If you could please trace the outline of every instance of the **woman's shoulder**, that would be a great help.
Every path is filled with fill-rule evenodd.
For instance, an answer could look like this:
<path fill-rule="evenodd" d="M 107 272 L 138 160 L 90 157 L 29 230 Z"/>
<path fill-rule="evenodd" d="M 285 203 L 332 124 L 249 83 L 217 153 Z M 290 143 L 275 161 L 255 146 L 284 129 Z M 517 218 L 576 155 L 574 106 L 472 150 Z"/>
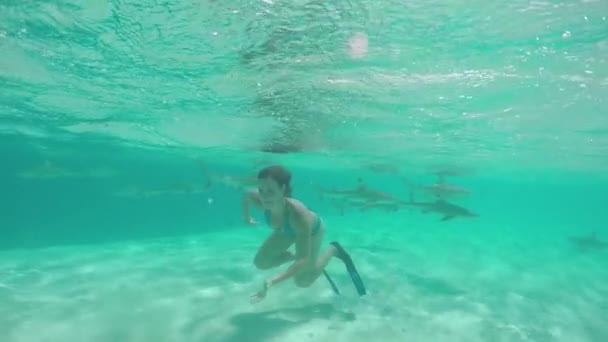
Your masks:
<path fill-rule="evenodd" d="M 288 198 L 287 202 L 288 201 L 291 214 L 292 218 L 298 220 L 306 221 L 307 218 L 313 214 L 312 212 L 305 204 L 298 200 L 293 198 Z"/>
<path fill-rule="evenodd" d="M 305 204 L 298 200 L 294 198 L 287 198 L 287 201 L 292 212 L 298 212 L 307 211 L 308 209 Z"/>

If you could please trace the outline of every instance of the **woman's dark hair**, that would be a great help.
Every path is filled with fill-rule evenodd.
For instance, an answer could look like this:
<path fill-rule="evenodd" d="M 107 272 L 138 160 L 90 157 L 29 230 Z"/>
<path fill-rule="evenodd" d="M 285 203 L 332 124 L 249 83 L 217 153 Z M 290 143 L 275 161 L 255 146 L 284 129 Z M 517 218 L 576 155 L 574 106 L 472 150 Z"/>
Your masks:
<path fill-rule="evenodd" d="M 273 165 L 265 168 L 259 171 L 258 175 L 258 179 L 270 178 L 277 182 L 279 186 L 285 186 L 285 195 L 290 198 L 292 194 L 291 181 L 291 173 L 285 168 L 281 166 L 277 165 Z"/>

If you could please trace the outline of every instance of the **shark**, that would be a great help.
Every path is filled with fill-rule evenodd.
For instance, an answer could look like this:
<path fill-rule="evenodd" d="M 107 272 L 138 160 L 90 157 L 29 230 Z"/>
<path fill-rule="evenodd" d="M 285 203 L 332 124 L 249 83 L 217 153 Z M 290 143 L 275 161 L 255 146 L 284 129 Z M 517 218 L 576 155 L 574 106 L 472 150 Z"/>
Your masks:
<path fill-rule="evenodd" d="M 204 193 L 207 189 L 190 184 L 178 183 L 166 187 L 156 188 L 150 188 L 134 186 L 129 186 L 119 191 L 114 193 L 115 196 L 127 198 L 143 199 L 147 199 L 155 197 L 190 195 L 198 195 Z"/>
<path fill-rule="evenodd" d="M 402 207 L 398 201 L 390 200 L 372 200 L 374 201 L 360 202 L 349 202 L 353 207 L 358 207 L 360 211 L 365 211 L 371 209 L 382 210 L 392 212 L 398 211 Z"/>
<path fill-rule="evenodd" d="M 608 242 L 598 239 L 596 232 L 592 232 L 589 236 L 575 237 L 569 237 L 570 242 L 575 245 L 578 249 L 582 251 L 597 250 L 603 250 L 608 248 Z"/>
<path fill-rule="evenodd" d="M 18 174 L 20 178 L 35 179 L 51 179 L 66 178 L 70 178 L 78 176 L 78 173 L 55 165 L 46 159 L 43 164 L 23 171 Z"/>
<path fill-rule="evenodd" d="M 453 177 L 466 176 L 471 174 L 475 171 L 470 168 L 452 165 L 436 165 L 430 168 L 430 174 L 436 175 L 437 179 L 436 183 L 440 184 L 444 184 L 446 177 Z"/>
<path fill-rule="evenodd" d="M 79 171 L 67 169 L 53 163 L 46 159 L 42 164 L 20 172 L 18 173 L 18 177 L 28 179 L 57 179 L 80 178 L 107 178 L 112 177 L 118 174 L 117 170 L 105 167 L 100 167 L 93 169 Z"/>
<path fill-rule="evenodd" d="M 391 194 L 370 188 L 364 183 L 362 179 L 358 179 L 358 183 L 356 187 L 351 189 L 334 189 L 330 190 L 322 188 L 323 187 L 312 185 L 319 193 L 321 198 L 326 198 L 342 200 L 359 201 L 363 200 L 367 202 L 382 201 L 391 201 L 400 202 L 400 199 Z"/>
<path fill-rule="evenodd" d="M 460 166 L 445 164 L 441 164 L 439 165 L 435 165 L 431 167 L 429 171 L 441 179 L 445 177 L 453 177 L 464 176 L 469 174 L 473 172 L 473 170 L 469 168 Z"/>
<path fill-rule="evenodd" d="M 358 179 L 358 186 L 348 189 L 325 189 L 319 186 L 312 184 L 319 194 L 320 198 L 331 201 L 343 214 L 345 206 L 359 208 L 360 212 L 370 209 L 383 209 L 389 211 L 397 211 L 400 207 L 401 199 L 391 194 L 370 188 L 364 183 L 362 179 Z"/>
<path fill-rule="evenodd" d="M 258 185 L 257 179 L 254 177 L 239 176 L 227 175 L 218 175 L 209 177 L 208 175 L 208 180 L 206 184 L 206 188 L 210 187 L 214 184 L 221 184 L 230 188 L 241 191 L 257 187 Z"/>
<path fill-rule="evenodd" d="M 447 221 L 457 217 L 479 217 L 479 215 L 461 206 L 451 203 L 447 202 L 446 200 L 440 199 L 430 202 L 422 202 L 414 201 L 413 196 L 410 196 L 410 201 L 400 203 L 403 205 L 410 206 L 414 206 L 422 208 L 423 213 L 435 212 L 443 215 L 441 221 Z"/>
<path fill-rule="evenodd" d="M 209 170 L 205 168 L 204 172 L 207 178 L 207 182 L 205 186 L 207 188 L 211 187 L 214 184 L 220 184 L 227 187 L 231 188 L 235 190 L 242 191 L 253 188 L 257 188 L 258 181 L 255 176 L 248 176 L 232 175 L 214 172 Z"/>
<path fill-rule="evenodd" d="M 400 173 L 400 171 L 399 167 L 394 165 L 381 163 L 375 163 L 367 165 L 367 168 L 374 172 L 379 173 L 391 174 L 396 175 Z"/>
<path fill-rule="evenodd" d="M 403 182 L 413 190 L 420 190 L 431 194 L 438 198 L 444 198 L 449 196 L 462 195 L 469 195 L 472 193 L 471 190 L 455 185 L 449 184 L 442 182 L 435 183 L 427 185 L 420 185 L 412 183 L 406 179 L 403 179 Z"/>
<path fill-rule="evenodd" d="M 333 204 L 340 209 L 342 213 L 344 212 L 346 207 L 357 209 L 360 211 L 375 210 L 382 210 L 390 212 L 398 211 L 402 207 L 399 200 L 391 199 L 379 199 L 360 197 L 347 197 L 340 199 L 335 199 Z"/>

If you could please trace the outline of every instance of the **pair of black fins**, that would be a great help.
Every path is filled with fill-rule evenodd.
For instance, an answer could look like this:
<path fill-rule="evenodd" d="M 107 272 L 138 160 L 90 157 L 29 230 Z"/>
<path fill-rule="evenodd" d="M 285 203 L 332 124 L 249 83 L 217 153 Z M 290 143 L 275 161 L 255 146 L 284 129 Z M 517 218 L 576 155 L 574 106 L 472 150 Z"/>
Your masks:
<path fill-rule="evenodd" d="M 343 261 L 350 276 L 359 295 L 360 296 L 364 296 L 367 292 L 363 282 L 350 256 L 349 255 L 338 242 L 331 242 L 330 244 L 334 246 L 337 250 L 337 254 L 336 257 Z M 340 293 L 336 285 L 327 272 L 323 269 L 323 273 L 330 284 L 335 294 L 339 295 Z"/>

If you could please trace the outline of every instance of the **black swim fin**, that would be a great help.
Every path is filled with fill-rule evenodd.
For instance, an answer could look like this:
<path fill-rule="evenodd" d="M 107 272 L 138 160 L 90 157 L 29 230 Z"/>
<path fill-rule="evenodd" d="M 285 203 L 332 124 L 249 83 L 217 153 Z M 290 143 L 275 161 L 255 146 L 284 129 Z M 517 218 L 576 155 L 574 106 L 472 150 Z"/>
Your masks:
<path fill-rule="evenodd" d="M 347 252 L 343 248 L 339 243 L 334 241 L 329 244 L 333 245 L 337 250 L 337 254 L 336 256 L 344 262 L 347 270 L 356 288 L 359 295 L 362 296 L 366 294 L 366 289 L 362 280 L 351 258 Z"/>
<path fill-rule="evenodd" d="M 330 284 L 335 294 L 340 295 L 340 293 L 337 287 L 329 275 L 324 269 L 323 272 L 323 273 Z"/>

